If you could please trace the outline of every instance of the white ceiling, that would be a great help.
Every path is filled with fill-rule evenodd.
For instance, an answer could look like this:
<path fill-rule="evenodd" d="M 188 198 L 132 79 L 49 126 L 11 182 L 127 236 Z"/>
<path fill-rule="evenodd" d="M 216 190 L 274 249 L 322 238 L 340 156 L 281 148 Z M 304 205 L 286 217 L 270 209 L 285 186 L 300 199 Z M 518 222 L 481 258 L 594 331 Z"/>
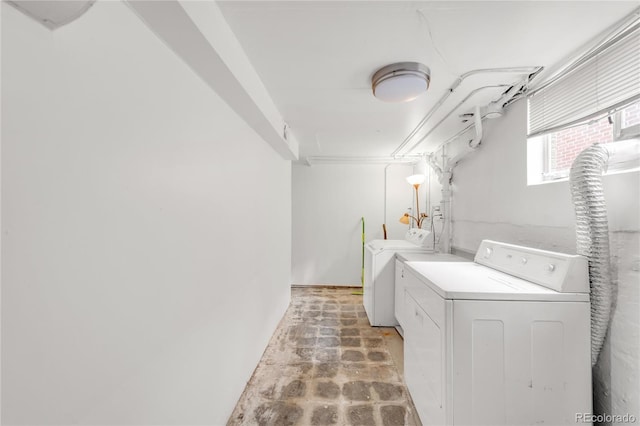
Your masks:
<path fill-rule="evenodd" d="M 546 70 L 533 80 L 533 84 L 578 52 L 580 47 L 634 10 L 639 4 L 635 1 L 513 1 L 439 1 L 406 2 L 402 1 L 280 1 L 219 1 L 221 10 L 284 118 L 300 143 L 300 157 L 319 156 L 337 157 L 390 156 L 461 74 L 481 68 L 544 66 Z M 471 76 L 457 88 L 417 135 L 408 142 L 400 154 L 428 152 L 464 127 L 459 115 L 497 99 L 507 87 L 482 89 L 465 103 L 413 150 L 409 151 L 432 127 L 474 89 L 488 85 L 512 85 L 527 75 L 520 73 L 486 74 Z M 382 66 L 400 61 L 418 61 L 430 66 L 432 79 L 429 91 L 414 101 L 400 104 L 385 103 L 373 97 L 371 90 L 371 75 Z"/>

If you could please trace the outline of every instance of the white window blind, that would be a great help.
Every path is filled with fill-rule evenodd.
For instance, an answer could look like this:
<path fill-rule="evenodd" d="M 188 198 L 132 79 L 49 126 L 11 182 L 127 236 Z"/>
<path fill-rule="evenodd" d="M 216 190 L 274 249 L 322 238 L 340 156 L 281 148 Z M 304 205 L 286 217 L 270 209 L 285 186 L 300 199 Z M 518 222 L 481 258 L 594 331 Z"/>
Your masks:
<path fill-rule="evenodd" d="M 640 23 L 636 23 L 607 43 L 594 55 L 585 60 L 575 68 L 549 84 L 528 95 L 529 119 L 528 137 L 556 131 L 613 111 L 640 99 Z"/>

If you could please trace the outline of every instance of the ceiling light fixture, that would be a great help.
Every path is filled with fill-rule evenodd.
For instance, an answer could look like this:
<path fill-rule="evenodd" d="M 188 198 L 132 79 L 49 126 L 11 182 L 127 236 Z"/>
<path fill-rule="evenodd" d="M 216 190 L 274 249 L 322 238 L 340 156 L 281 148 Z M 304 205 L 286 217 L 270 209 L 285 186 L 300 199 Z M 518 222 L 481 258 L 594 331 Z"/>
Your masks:
<path fill-rule="evenodd" d="M 400 62 L 385 66 L 375 72 L 372 78 L 372 88 L 374 96 L 386 102 L 407 102 L 413 100 L 423 93 L 426 92 L 430 84 L 430 69 L 426 66 L 420 63 L 414 62 Z"/>
<path fill-rule="evenodd" d="M 11 0 L 7 2 L 26 15 L 52 30 L 69 23 L 80 17 L 94 4 L 96 0 L 87 0 L 79 1 L 75 0 L 69 1 L 45 1 L 23 0 Z"/>

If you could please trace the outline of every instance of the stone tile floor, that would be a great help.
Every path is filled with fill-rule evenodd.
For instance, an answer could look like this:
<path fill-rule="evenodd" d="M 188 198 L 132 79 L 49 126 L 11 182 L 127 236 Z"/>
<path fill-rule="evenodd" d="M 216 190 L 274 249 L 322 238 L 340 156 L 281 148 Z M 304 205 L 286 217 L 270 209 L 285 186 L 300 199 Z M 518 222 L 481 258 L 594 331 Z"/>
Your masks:
<path fill-rule="evenodd" d="M 292 301 L 228 422 L 227 426 L 244 425 L 310 425 L 420 425 L 402 377 L 390 351 L 389 337 L 399 338 L 394 328 L 370 327 L 362 303 L 362 296 L 353 294 L 354 288 L 297 288 L 292 288 Z"/>

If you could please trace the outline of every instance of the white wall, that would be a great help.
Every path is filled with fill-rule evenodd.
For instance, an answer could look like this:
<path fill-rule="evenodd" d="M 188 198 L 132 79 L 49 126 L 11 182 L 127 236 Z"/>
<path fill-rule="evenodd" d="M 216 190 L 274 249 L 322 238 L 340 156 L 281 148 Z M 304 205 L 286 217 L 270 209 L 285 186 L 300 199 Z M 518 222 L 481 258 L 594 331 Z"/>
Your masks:
<path fill-rule="evenodd" d="M 522 101 L 511 106 L 503 118 L 485 123 L 485 137 L 479 150 L 468 157 L 454 170 L 453 189 L 453 244 L 456 248 L 475 251 L 483 238 L 575 254 L 575 216 L 568 183 L 562 182 L 528 187 L 526 161 L 526 103 Z M 594 372 L 595 412 L 610 414 L 632 414 L 640 419 L 640 315 L 638 315 L 640 278 L 640 175 L 636 172 L 605 177 L 605 196 L 607 201 L 611 243 L 611 255 L 615 278 L 618 285 L 617 306 L 613 317 L 609 336 L 599 363 Z"/>
<path fill-rule="evenodd" d="M 84 17 L 52 33 L 2 2 L 2 424 L 167 424 L 184 425 L 225 423 L 289 301 L 290 269 L 291 168 L 207 87 L 120 2 L 97 2 Z"/>
<path fill-rule="evenodd" d="M 422 229 L 431 230 L 435 235 L 429 236 L 434 239 L 436 250 L 440 250 L 440 245 L 439 240 L 441 236 L 443 228 L 443 219 L 439 212 L 434 210 L 435 207 L 442 208 L 441 202 L 442 198 L 442 186 L 439 181 L 438 177 L 434 170 L 427 164 L 426 159 L 415 164 L 413 170 L 413 174 L 423 174 L 427 177 L 424 184 L 419 187 L 419 194 L 421 206 L 421 212 L 424 211 L 429 217 L 423 222 Z"/>
<path fill-rule="evenodd" d="M 385 165 L 325 165 L 309 166 L 294 165 L 292 175 L 292 234 L 292 283 L 299 285 L 329 284 L 334 285 L 361 285 L 362 244 L 361 237 L 361 217 L 365 217 L 366 241 L 383 238 L 382 226 L 386 209 L 387 236 L 390 240 L 403 238 L 408 226 L 399 223 L 399 219 L 413 203 L 413 189 L 404 179 L 413 173 L 412 165 L 390 165 L 386 170 L 387 179 L 386 202 L 385 197 Z"/>

